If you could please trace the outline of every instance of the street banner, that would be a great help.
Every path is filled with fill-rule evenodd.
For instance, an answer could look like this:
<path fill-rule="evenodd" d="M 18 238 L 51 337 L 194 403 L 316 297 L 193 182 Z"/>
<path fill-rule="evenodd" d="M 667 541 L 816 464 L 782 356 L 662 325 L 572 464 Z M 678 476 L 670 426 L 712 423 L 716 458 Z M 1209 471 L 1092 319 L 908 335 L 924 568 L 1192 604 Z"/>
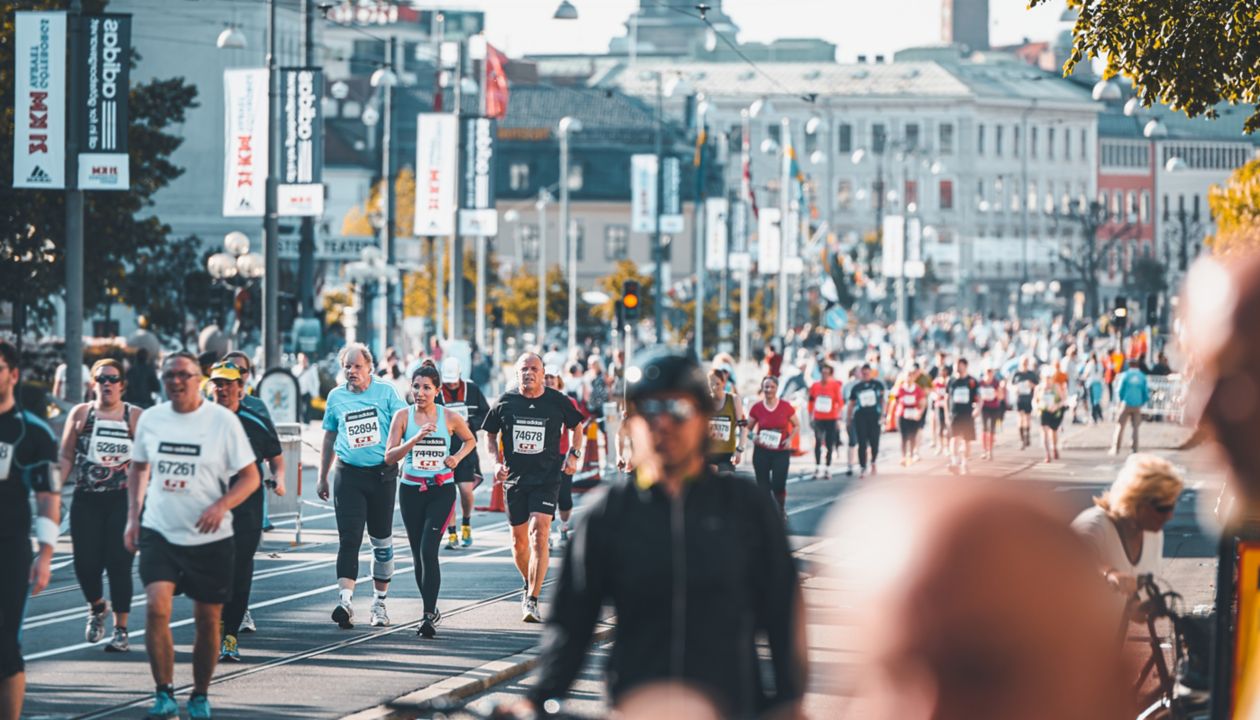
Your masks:
<path fill-rule="evenodd" d="M 662 233 L 683 233 L 685 226 L 681 198 L 681 165 L 679 157 L 665 157 L 664 162 L 664 179 L 660 220 Z"/>
<path fill-rule="evenodd" d="M 884 277 L 889 278 L 901 277 L 904 269 L 905 251 L 904 218 L 899 215 L 887 215 L 883 218 L 881 255 L 882 259 L 882 273 Z"/>
<path fill-rule="evenodd" d="M 730 242 L 734 252 L 747 252 L 748 244 L 748 204 L 740 199 L 731 202 L 729 215 L 730 219 Z"/>
<path fill-rule="evenodd" d="M 131 16 L 124 14 L 79 15 L 71 20 L 79 23 L 79 31 L 71 50 L 72 101 L 77 105 L 77 127 L 71 129 L 78 141 L 78 187 L 83 190 L 107 190 L 124 191 L 129 189 L 128 116 Z"/>
<path fill-rule="evenodd" d="M 379 238 L 372 236 L 321 236 L 316 239 L 315 256 L 316 260 L 351 261 L 360 259 L 364 248 L 380 246 Z M 281 260 L 295 260 L 299 258 L 300 236 L 282 236 L 278 238 L 278 252 Z"/>
<path fill-rule="evenodd" d="M 759 215 L 757 268 L 762 275 L 773 275 L 778 273 L 780 265 L 781 241 L 781 234 L 779 224 L 781 214 L 779 208 L 763 208 Z"/>
<path fill-rule="evenodd" d="M 264 68 L 251 69 L 233 69 L 224 71 L 225 93 L 225 162 L 223 212 L 225 217 L 260 217 L 264 215 L 266 196 L 266 183 L 268 172 L 268 71 Z"/>
<path fill-rule="evenodd" d="M 14 149 L 13 156 L 14 188 L 62 189 L 66 188 L 66 14 L 62 12 L 16 12 L 15 16 Z"/>
<path fill-rule="evenodd" d="M 705 213 L 704 226 L 706 240 L 705 265 L 706 269 L 715 271 L 726 269 L 729 251 L 727 227 L 729 208 L 728 199 L 724 198 L 706 198 L 704 206 Z"/>
<path fill-rule="evenodd" d="M 323 165 L 322 110 L 323 76 L 319 68 L 287 67 L 281 69 L 281 116 L 282 174 L 278 191 L 278 213 L 282 216 L 321 216 L 323 211 L 322 169 Z"/>
<path fill-rule="evenodd" d="M 463 132 L 460 137 L 462 166 L 460 198 L 460 234 L 478 236 L 495 236 L 498 231 L 498 215 L 495 206 L 494 170 L 495 166 L 495 121 L 484 117 L 468 117 L 463 120 Z"/>
<path fill-rule="evenodd" d="M 912 217 L 907 222 L 908 235 L 906 239 L 905 261 L 904 265 L 906 278 L 924 278 L 926 267 L 923 259 L 922 242 L 922 227 L 921 220 L 917 217 Z"/>
<path fill-rule="evenodd" d="M 458 175 L 458 140 L 459 128 L 456 115 L 448 113 L 419 113 L 417 119 L 416 197 L 415 205 L 414 234 L 418 236 L 453 235 L 456 231 L 456 214 Z"/>
<path fill-rule="evenodd" d="M 631 157 L 631 231 L 638 233 L 651 233 L 655 231 L 657 158 L 651 154 L 636 154 Z"/>

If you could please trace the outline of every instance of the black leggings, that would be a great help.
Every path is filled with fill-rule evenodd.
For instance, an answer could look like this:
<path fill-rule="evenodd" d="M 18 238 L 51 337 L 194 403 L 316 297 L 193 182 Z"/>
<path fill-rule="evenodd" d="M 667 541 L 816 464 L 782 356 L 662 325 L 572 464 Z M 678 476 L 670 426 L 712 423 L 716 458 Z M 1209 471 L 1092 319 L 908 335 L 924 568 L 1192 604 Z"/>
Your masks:
<path fill-rule="evenodd" d="M 786 485 L 791 455 L 791 450 L 771 450 L 755 445 L 753 456 L 753 464 L 756 480 L 759 486 L 771 492 L 782 504 L 786 494 Z"/>
<path fill-rule="evenodd" d="M 339 540 L 336 568 L 338 578 L 358 579 L 359 570 L 359 552 L 362 544 L 365 525 L 370 538 L 380 540 L 391 539 L 397 482 L 397 466 L 356 467 L 338 461 L 334 469 L 335 477 L 334 501 Z M 392 574 L 392 548 L 387 559 L 380 562 L 388 566 L 388 574 Z M 388 582 L 391 577 L 374 577 L 377 581 Z M 378 563 L 374 562 L 374 575 Z"/>
<path fill-rule="evenodd" d="M 6 537 L 0 536 L 0 681 L 24 672 L 24 662 L 20 644 L 20 631 L 29 590 L 29 577 L 32 561 L 31 546 L 27 531 L 20 531 Z"/>
<path fill-rule="evenodd" d="M 442 532 L 452 512 L 456 496 L 455 483 L 448 483 L 422 491 L 420 487 L 404 484 L 399 486 L 399 503 L 413 558 L 416 583 L 422 595 L 424 612 L 431 613 L 435 611 L 441 582 L 441 575 L 438 557 Z"/>
<path fill-rule="evenodd" d="M 868 465 L 868 449 L 870 463 L 874 465 L 878 456 L 881 431 L 880 422 L 880 414 L 876 412 L 862 412 L 854 414 L 854 424 L 858 439 L 858 457 L 861 468 L 865 469 Z"/>
<path fill-rule="evenodd" d="M 821 463 L 824 446 L 826 453 L 826 466 L 831 466 L 833 451 L 840 443 L 838 420 L 833 419 L 829 420 L 814 420 L 813 425 L 815 437 L 814 455 L 816 465 Z"/>
<path fill-rule="evenodd" d="M 254 557 L 261 540 L 262 532 L 262 517 L 252 512 L 242 513 L 238 510 L 233 512 L 233 525 L 235 554 L 233 574 L 234 580 L 232 597 L 224 606 L 222 613 L 223 634 L 237 636 L 243 617 L 248 608 L 254 570 Z"/>
<path fill-rule="evenodd" d="M 70 528 L 74 551 L 74 571 L 85 599 L 90 603 L 102 599 L 104 591 L 102 573 L 108 573 L 111 605 L 114 611 L 120 613 L 130 613 L 133 590 L 132 574 L 134 555 L 126 550 L 123 537 L 128 515 L 128 499 L 126 490 L 103 492 L 75 492 L 72 499 Z"/>

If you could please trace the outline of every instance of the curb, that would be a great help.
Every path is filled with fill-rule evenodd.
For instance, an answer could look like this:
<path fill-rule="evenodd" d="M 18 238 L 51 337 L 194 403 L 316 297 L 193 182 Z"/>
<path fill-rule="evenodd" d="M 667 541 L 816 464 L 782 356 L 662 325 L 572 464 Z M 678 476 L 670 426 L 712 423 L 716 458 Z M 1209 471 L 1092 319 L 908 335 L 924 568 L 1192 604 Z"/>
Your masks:
<path fill-rule="evenodd" d="M 340 720 L 411 720 L 418 713 L 436 712 L 457 705 L 462 701 L 529 672 L 539 664 L 541 650 L 536 646 L 520 653 L 486 663 L 456 676 L 451 677 L 373 707 L 345 716 Z M 605 627 L 597 629 L 592 636 L 592 644 L 597 644 L 610 640 L 616 628 L 604 622 Z"/>

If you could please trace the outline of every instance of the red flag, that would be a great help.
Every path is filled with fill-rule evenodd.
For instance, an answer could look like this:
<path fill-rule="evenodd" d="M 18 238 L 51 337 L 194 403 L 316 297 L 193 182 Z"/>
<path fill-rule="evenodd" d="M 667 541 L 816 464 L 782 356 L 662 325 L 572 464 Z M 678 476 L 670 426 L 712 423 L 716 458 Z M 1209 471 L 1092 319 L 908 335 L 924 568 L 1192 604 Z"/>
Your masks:
<path fill-rule="evenodd" d="M 750 205 L 752 214 L 755 219 L 759 217 L 759 211 L 752 185 L 751 178 L 751 165 L 750 160 L 746 154 L 743 163 L 743 187 Z"/>
<path fill-rule="evenodd" d="M 509 99 L 509 86 L 506 73 L 507 57 L 487 42 L 486 71 L 485 85 L 486 91 L 486 98 L 485 107 L 487 118 L 502 118 L 506 115 Z"/>

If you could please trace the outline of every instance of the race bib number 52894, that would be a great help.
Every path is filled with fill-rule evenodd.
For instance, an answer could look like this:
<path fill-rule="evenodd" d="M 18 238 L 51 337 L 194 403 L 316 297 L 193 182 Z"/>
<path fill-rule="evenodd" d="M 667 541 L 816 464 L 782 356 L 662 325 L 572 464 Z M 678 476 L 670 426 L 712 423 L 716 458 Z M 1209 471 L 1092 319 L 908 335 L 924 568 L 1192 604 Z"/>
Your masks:
<path fill-rule="evenodd" d="M 348 442 L 352 449 L 357 449 L 369 447 L 379 444 L 381 440 L 380 425 L 376 409 L 372 408 L 348 412 L 345 416 L 345 430 Z"/>

